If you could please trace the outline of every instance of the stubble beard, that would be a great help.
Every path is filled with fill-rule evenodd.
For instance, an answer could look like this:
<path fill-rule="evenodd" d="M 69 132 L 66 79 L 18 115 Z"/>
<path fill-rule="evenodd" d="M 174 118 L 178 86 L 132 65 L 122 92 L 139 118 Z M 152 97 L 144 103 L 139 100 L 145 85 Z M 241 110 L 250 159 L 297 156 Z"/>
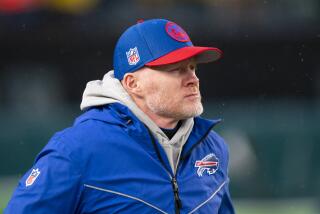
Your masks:
<path fill-rule="evenodd" d="M 187 119 L 201 115 L 203 112 L 203 106 L 201 102 L 201 96 L 198 98 L 192 101 L 190 100 L 186 100 L 182 102 L 177 102 L 178 99 L 160 89 L 156 91 L 146 99 L 146 106 L 155 114 L 164 117 L 169 118 L 173 118 L 179 120 Z"/>

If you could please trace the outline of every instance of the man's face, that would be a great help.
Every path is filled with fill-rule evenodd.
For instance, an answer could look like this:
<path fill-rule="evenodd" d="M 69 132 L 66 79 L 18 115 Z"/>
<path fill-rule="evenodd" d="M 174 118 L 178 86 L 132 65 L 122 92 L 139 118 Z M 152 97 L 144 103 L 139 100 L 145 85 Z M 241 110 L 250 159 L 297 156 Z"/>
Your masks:
<path fill-rule="evenodd" d="M 141 70 L 139 75 L 141 80 L 142 95 L 146 108 L 153 113 L 161 117 L 172 118 L 179 120 L 188 118 L 200 115 L 203 111 L 203 107 L 201 103 L 201 97 L 199 89 L 199 80 L 195 74 L 196 64 L 193 59 L 189 59 L 173 64 L 156 67 L 146 67 Z"/>

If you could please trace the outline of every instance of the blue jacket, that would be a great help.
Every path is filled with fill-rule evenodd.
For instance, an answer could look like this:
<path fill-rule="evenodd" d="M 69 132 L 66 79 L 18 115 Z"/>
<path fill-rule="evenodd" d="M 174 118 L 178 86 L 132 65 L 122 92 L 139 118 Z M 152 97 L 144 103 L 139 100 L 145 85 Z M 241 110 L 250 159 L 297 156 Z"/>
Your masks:
<path fill-rule="evenodd" d="M 208 213 L 233 214 L 234 212 L 228 188 L 229 180 L 227 172 L 228 160 L 228 151 L 223 139 L 210 129 L 219 121 L 211 121 L 196 117 L 193 129 L 182 151 L 176 175 L 173 174 L 165 153 L 161 146 L 152 136 L 147 129 L 128 108 L 120 104 L 112 104 L 90 109 L 78 118 L 73 126 L 55 134 L 37 157 L 33 166 L 21 179 L 5 211 L 6 214 L 69 213 L 175 213 Z"/>

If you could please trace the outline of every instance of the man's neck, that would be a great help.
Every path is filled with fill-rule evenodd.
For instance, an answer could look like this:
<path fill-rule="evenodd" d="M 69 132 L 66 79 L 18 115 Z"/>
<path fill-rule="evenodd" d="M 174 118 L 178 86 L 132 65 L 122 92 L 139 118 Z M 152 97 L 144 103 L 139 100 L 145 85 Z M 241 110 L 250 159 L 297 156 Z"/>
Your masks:
<path fill-rule="evenodd" d="M 160 127 L 162 131 L 166 134 L 167 137 L 171 140 L 173 137 L 177 132 L 180 127 L 182 122 L 180 121 L 179 121 L 176 127 L 172 129 L 168 129 L 162 128 Z"/>
<path fill-rule="evenodd" d="M 163 128 L 168 129 L 172 129 L 176 127 L 179 121 L 179 120 L 171 118 L 167 118 L 159 116 L 149 112 L 149 113 L 145 111 L 144 112 L 145 114 L 149 116 L 152 121 L 160 127 Z"/>

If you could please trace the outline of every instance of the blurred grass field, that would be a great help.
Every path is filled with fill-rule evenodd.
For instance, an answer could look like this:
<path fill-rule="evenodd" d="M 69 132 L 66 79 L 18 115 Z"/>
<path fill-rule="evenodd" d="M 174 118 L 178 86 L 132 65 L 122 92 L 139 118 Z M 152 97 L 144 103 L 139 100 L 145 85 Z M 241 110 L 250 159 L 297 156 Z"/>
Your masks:
<path fill-rule="evenodd" d="M 263 200 L 257 199 L 259 200 L 245 199 L 237 199 L 239 200 L 234 200 L 234 204 L 236 209 L 236 214 L 316 214 L 320 212 L 316 210 L 316 202 L 312 199 L 294 199 L 282 200 L 284 199 L 278 200 Z M 0 177 L 0 213 L 2 213 L 7 204 L 9 199 L 11 196 L 14 189 L 17 184 L 19 178 L 15 176 L 10 176 L 8 177 Z"/>

